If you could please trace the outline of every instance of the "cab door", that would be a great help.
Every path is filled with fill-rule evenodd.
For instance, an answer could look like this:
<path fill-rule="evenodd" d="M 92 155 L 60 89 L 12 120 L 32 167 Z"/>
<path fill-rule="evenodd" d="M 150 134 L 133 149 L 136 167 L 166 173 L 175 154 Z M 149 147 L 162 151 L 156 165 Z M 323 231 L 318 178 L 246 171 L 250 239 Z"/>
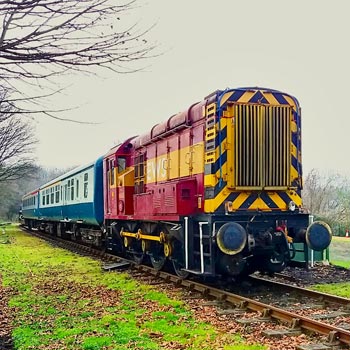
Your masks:
<path fill-rule="evenodd" d="M 105 182 L 107 186 L 106 187 L 106 214 L 109 216 L 113 215 L 117 215 L 117 204 L 118 200 L 117 195 L 116 172 L 115 163 L 115 159 L 114 157 L 112 158 L 106 159 L 106 165 L 105 163 L 106 170 L 105 175 L 106 177 Z"/>

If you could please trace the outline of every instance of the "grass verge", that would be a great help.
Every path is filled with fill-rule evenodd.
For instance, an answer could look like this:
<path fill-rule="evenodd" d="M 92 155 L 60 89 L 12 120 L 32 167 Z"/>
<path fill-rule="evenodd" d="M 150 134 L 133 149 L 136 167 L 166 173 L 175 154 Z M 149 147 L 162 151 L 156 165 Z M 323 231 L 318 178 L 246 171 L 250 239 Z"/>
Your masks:
<path fill-rule="evenodd" d="M 147 285 L 139 284 L 124 273 L 102 272 L 98 262 L 86 257 L 81 257 L 59 248 L 53 247 L 42 241 L 21 232 L 14 225 L 6 228 L 9 244 L 0 244 L 0 268 L 3 286 L 10 286 L 13 291 L 9 304 L 12 308 L 14 317 L 13 340 L 15 349 L 22 350 L 34 349 L 38 350 L 71 349 L 97 350 L 142 349 L 212 349 L 237 350 L 242 349 L 253 350 L 264 349 L 263 345 L 244 345 L 239 336 L 224 334 L 209 323 L 197 321 L 191 312 L 182 301 L 175 300 Z"/>
<path fill-rule="evenodd" d="M 331 243 L 330 248 L 330 261 L 332 265 L 334 265 L 346 268 L 350 268 L 350 257 L 349 253 L 350 249 L 350 238 L 346 237 L 340 237 L 334 236 Z M 317 285 L 313 286 L 312 288 L 319 291 L 340 296 L 350 298 L 350 284 L 348 281 L 344 281 L 344 283 L 337 283 Z"/>

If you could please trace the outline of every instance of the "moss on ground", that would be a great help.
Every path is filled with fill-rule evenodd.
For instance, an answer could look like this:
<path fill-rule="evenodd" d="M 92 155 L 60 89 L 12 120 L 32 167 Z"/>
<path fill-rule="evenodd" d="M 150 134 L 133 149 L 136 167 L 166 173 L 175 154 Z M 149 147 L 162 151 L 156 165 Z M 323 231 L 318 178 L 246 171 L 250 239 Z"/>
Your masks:
<path fill-rule="evenodd" d="M 19 350 L 40 349 L 109 350 L 130 349 L 212 349 L 214 344 L 220 344 L 221 349 L 232 350 L 246 349 L 251 350 L 261 349 L 265 347 L 244 345 L 239 336 L 222 334 L 210 324 L 197 321 L 182 301 L 175 300 L 147 285 L 141 285 L 124 273 L 102 272 L 99 262 L 86 257 L 82 257 L 50 245 L 41 240 L 21 232 L 17 227 L 6 227 L 6 233 L 10 244 L 0 244 L 0 265 L 3 285 L 12 287 L 13 293 L 8 304 L 13 308 L 14 320 L 13 337 L 15 348 Z"/>

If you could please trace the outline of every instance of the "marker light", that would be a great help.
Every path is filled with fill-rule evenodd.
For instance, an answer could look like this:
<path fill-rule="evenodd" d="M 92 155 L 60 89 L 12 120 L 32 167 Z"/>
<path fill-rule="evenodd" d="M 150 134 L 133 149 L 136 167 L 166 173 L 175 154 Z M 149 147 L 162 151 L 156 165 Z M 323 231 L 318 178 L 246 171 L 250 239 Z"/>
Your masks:
<path fill-rule="evenodd" d="M 290 201 L 288 205 L 289 210 L 293 212 L 295 211 L 296 207 L 296 205 L 294 201 Z"/>

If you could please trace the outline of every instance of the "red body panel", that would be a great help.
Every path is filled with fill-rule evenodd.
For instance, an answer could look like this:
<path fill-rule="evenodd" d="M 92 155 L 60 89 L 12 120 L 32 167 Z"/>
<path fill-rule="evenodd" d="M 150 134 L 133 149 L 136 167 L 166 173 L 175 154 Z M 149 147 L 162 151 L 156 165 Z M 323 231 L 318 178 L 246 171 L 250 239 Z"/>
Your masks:
<path fill-rule="evenodd" d="M 148 132 L 113 148 L 104 158 L 104 187 L 105 209 L 105 220 L 147 220 L 151 221 L 164 220 L 178 221 L 181 216 L 196 214 L 203 211 L 202 204 L 204 192 L 204 166 L 201 174 L 192 174 L 191 166 L 180 166 L 171 168 L 171 179 L 169 178 L 170 170 L 165 170 L 168 166 L 166 156 L 170 153 L 178 155 L 177 164 L 190 164 L 193 160 L 191 147 L 204 141 L 204 120 L 202 110 L 204 102 L 192 106 L 186 111 L 173 116 L 166 121 L 155 126 Z M 144 157 L 144 162 L 151 159 L 158 159 L 152 166 L 154 168 L 145 169 L 144 183 L 137 182 L 134 189 L 128 182 L 128 186 L 120 186 L 117 176 L 116 187 L 111 186 L 109 174 L 112 162 L 116 162 L 118 157 L 126 153 L 125 148 L 127 144 L 132 144 L 127 153 L 127 163 L 136 173 L 140 171 L 135 169 L 135 161 L 140 155 Z M 146 182 L 149 175 L 153 181 Z M 159 157 L 163 156 L 163 161 L 158 162 Z"/>
<path fill-rule="evenodd" d="M 133 200 L 134 191 L 134 187 L 128 186 L 118 187 L 118 207 L 117 209 L 118 215 L 132 215 L 134 211 Z"/>
<path fill-rule="evenodd" d="M 119 156 L 125 158 L 126 162 L 125 164 L 127 168 L 132 166 L 132 158 L 133 152 L 131 151 L 130 142 L 133 138 L 113 148 L 105 155 L 103 163 L 103 178 L 104 200 L 104 205 L 105 219 L 112 219 L 118 217 L 118 215 L 129 215 L 133 214 L 133 200 L 134 186 L 118 186 L 118 178 L 115 178 L 116 182 L 112 181 L 114 171 L 117 171 L 117 160 Z M 114 168 L 114 170 L 110 169 Z"/>
<path fill-rule="evenodd" d="M 196 211 L 197 201 L 197 192 L 196 179 L 195 178 L 187 180 L 154 185 L 149 187 L 150 191 L 141 195 L 135 195 L 136 199 L 135 214 L 145 214 L 158 216 L 159 215 L 186 215 L 194 213 Z"/>

